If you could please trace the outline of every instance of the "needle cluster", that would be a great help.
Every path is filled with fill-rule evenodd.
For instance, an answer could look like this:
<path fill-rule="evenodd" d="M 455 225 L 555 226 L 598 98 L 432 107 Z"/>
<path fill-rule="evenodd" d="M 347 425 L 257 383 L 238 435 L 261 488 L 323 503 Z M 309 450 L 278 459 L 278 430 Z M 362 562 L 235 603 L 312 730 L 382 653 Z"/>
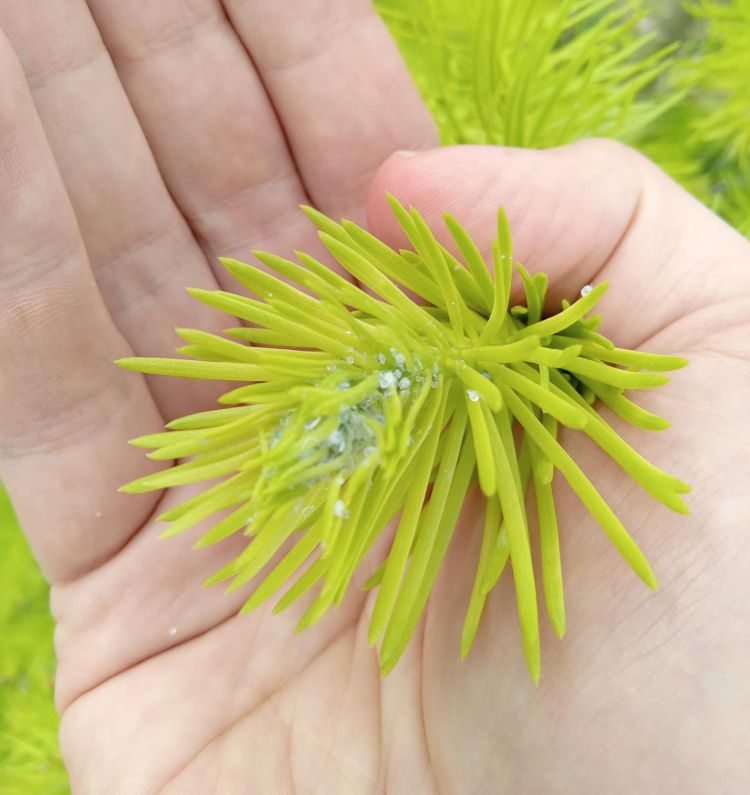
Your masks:
<path fill-rule="evenodd" d="M 625 393 L 666 383 L 665 372 L 687 364 L 680 358 L 620 349 L 597 331 L 600 318 L 590 314 L 608 286 L 585 287 L 579 299 L 544 318 L 548 277 L 530 273 L 514 260 L 508 221 L 501 210 L 490 268 L 458 220 L 445 216 L 457 256 L 440 244 L 419 213 L 391 199 L 392 210 L 411 243 L 411 250 L 395 251 L 352 222 L 336 223 L 309 207 L 305 210 L 331 255 L 354 280 L 348 280 L 303 252 L 295 262 L 257 251 L 263 269 L 226 259 L 222 264 L 254 297 L 223 291 L 190 290 L 193 297 L 244 322 L 220 335 L 180 328 L 183 359 L 130 358 L 119 364 L 142 373 L 242 382 L 219 399 L 224 407 L 175 420 L 161 433 L 140 437 L 132 444 L 151 449 L 152 459 L 183 462 L 122 487 L 132 494 L 212 481 L 203 491 L 162 515 L 169 537 L 216 516 L 216 521 L 197 543 L 200 548 L 241 532 L 249 539 L 244 551 L 209 579 L 209 583 L 229 582 L 229 591 L 254 583 L 243 613 L 281 595 L 274 608 L 281 611 L 310 592 L 314 594 L 298 625 L 308 628 L 345 598 L 355 573 L 384 533 L 393 532 L 387 553 L 365 587 L 378 587 L 370 629 L 370 643 L 379 644 L 382 672 L 389 672 L 402 654 L 422 615 L 470 490 L 476 482 L 485 506 L 481 551 L 461 641 L 462 656 L 471 648 L 486 600 L 509 561 L 513 572 L 524 651 L 532 677 L 538 680 L 540 665 L 538 612 L 526 496 L 536 507 L 546 608 L 555 630 L 563 635 L 565 619 L 557 518 L 552 486 L 556 472 L 565 479 L 634 571 L 652 588 L 657 580 L 639 548 L 557 436 L 563 426 L 586 434 L 650 495 L 679 513 L 687 510 L 681 497 L 690 487 L 641 458 L 595 410 L 596 399 L 636 427 L 659 430 L 668 422 L 638 407 Z M 514 269 L 523 283 L 524 305 L 510 306 Z"/>

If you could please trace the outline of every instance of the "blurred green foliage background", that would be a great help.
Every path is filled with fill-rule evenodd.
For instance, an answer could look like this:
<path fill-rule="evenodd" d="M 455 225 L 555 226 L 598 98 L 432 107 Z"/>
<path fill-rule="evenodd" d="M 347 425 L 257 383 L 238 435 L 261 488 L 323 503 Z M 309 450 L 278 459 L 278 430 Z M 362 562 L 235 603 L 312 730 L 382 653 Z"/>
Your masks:
<path fill-rule="evenodd" d="M 668 0 L 378 0 L 376 5 L 392 31 L 439 126 L 444 144 L 471 143 L 540 147 L 555 146 L 593 135 L 617 138 L 640 149 L 741 232 L 750 237 L 750 0 L 694 0 L 685 4 Z M 0 795 L 53 795 L 68 791 L 57 743 L 57 719 L 52 700 L 54 658 L 47 588 L 17 525 L 8 498 L 0 486 Z"/>
<path fill-rule="evenodd" d="M 54 795 L 68 791 L 57 744 L 57 717 L 52 700 L 53 694 L 54 658 L 52 642 L 53 625 L 48 606 L 48 588 L 33 559 L 30 551 L 15 520 L 7 494 L 0 485 L 0 795 Z"/>

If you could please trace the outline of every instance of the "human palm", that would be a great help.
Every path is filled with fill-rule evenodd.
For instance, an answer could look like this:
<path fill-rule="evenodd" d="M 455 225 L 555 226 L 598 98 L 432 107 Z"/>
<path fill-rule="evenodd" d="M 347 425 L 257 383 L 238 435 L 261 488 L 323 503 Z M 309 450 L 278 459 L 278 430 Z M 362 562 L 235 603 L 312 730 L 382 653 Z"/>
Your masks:
<path fill-rule="evenodd" d="M 2 473 L 42 566 L 53 585 L 62 745 L 75 793 L 457 792 L 740 791 L 748 776 L 741 762 L 750 697 L 744 666 L 750 640 L 744 597 L 750 562 L 741 534 L 748 478 L 747 429 L 739 419 L 748 396 L 749 245 L 633 152 L 603 141 L 543 152 L 467 147 L 392 157 L 372 176 L 393 149 L 421 149 L 434 144 L 434 131 L 386 33 L 367 3 L 292 4 L 214 2 L 16 2 L 0 4 L 0 25 L 21 57 L 20 68 L 7 41 L 0 44 L 0 383 Z M 573 433 L 564 439 L 652 560 L 663 589 L 654 595 L 643 589 L 563 484 L 558 489 L 569 630 L 563 642 L 544 632 L 542 684 L 531 685 L 520 650 L 510 571 L 492 594 L 472 653 L 458 662 L 460 628 L 478 552 L 479 500 L 468 502 L 425 619 L 396 670 L 383 680 L 365 638 L 370 600 L 357 592 L 314 629 L 294 637 L 296 614 L 235 616 L 246 595 L 199 589 L 202 580 L 232 556 L 236 538 L 197 553 L 190 546 L 205 528 L 162 543 L 154 516 L 184 494 L 127 496 L 115 490 L 150 466 L 125 440 L 161 427 L 166 418 L 212 406 L 214 386 L 140 377 L 115 369 L 112 360 L 130 353 L 165 355 L 175 346 L 175 325 L 220 330 L 226 321 L 185 295 L 184 286 L 216 287 L 218 254 L 249 260 L 250 249 L 317 251 L 317 242 L 295 206 L 309 200 L 328 213 L 369 220 L 372 231 L 399 245 L 383 199 L 386 189 L 418 207 L 435 226 L 442 211 L 451 211 L 488 245 L 498 205 L 507 207 L 519 257 L 529 269 L 550 273 L 554 299 L 575 295 L 583 284 L 608 277 L 613 286 L 601 304 L 608 332 L 618 343 L 687 355 L 692 365 L 644 401 L 674 424 L 663 434 L 624 432 L 646 456 L 694 485 L 690 518 L 675 517 L 642 495 L 612 463 Z"/>

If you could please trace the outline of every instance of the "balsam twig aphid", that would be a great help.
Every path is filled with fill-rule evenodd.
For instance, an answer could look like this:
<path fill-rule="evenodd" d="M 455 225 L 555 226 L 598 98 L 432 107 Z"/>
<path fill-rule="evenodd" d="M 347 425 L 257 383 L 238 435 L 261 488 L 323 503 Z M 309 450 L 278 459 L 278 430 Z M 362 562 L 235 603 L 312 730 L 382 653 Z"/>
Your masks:
<path fill-rule="evenodd" d="M 631 567 L 652 588 L 656 578 L 636 543 L 557 438 L 559 424 L 586 434 L 653 497 L 679 513 L 688 511 L 681 497 L 690 487 L 642 459 L 593 408 L 597 397 L 623 419 L 643 429 L 664 429 L 666 421 L 636 406 L 625 391 L 656 387 L 668 380 L 662 372 L 685 366 L 682 358 L 621 350 L 597 331 L 599 319 L 588 316 L 608 286 L 585 287 L 578 301 L 543 319 L 547 277 L 515 265 L 523 282 L 527 305 L 509 308 L 513 270 L 511 238 L 505 214 L 500 211 L 491 273 L 474 243 L 455 218 L 445 220 L 464 263 L 440 245 L 418 212 L 391 199 L 391 205 L 414 250 L 396 252 L 351 222 L 336 223 L 311 208 L 304 209 L 330 253 L 363 287 L 357 287 L 308 255 L 298 254 L 299 264 L 260 251 L 256 255 L 270 273 L 230 259 L 221 263 L 255 298 L 220 291 L 190 290 L 196 299 L 253 325 L 229 328 L 223 336 L 181 328 L 183 359 L 129 358 L 120 365 L 143 373 L 248 382 L 219 398 L 225 407 L 174 420 L 166 431 L 133 440 L 156 460 L 190 459 L 122 487 L 136 493 L 224 478 L 159 518 L 171 523 L 164 536 L 176 535 L 219 512 L 229 510 L 197 543 L 200 548 L 240 532 L 250 539 L 245 550 L 207 581 L 213 584 L 231 579 L 230 591 L 250 583 L 274 559 L 275 566 L 249 597 L 242 611 L 249 612 L 283 591 L 275 609 L 284 609 L 310 591 L 316 592 L 298 627 L 307 628 L 344 599 L 354 573 L 391 520 L 397 525 L 389 553 L 366 585 L 379 588 L 370 625 L 370 643 L 379 643 L 382 672 L 391 671 L 414 632 L 441 566 L 468 490 L 475 478 L 487 500 L 481 551 L 461 641 L 462 656 L 470 650 L 487 597 L 510 559 L 512 565 L 525 655 L 533 680 L 538 680 L 540 669 L 538 613 L 525 498 L 530 490 L 537 507 L 545 599 L 551 621 L 559 636 L 566 631 L 557 520 L 551 482 L 556 471 L 563 476 Z M 520 445 L 513 440 L 515 425 L 521 426 Z M 416 304 L 401 287 L 425 300 Z"/>

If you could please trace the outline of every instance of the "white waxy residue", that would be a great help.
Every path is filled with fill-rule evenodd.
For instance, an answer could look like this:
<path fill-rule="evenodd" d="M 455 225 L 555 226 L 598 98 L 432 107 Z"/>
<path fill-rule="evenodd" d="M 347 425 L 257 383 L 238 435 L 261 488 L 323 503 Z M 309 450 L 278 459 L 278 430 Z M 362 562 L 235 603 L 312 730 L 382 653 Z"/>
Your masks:
<path fill-rule="evenodd" d="M 379 385 L 381 389 L 386 390 L 391 388 L 397 384 L 398 378 L 395 371 L 387 371 L 379 372 Z"/>
<path fill-rule="evenodd" d="M 343 452 L 346 446 L 346 442 L 342 431 L 338 429 L 328 436 L 328 443 L 330 447 L 334 448 L 335 451 L 339 453 Z"/>
<path fill-rule="evenodd" d="M 404 369 L 406 361 L 405 356 L 396 349 L 392 347 L 390 350 L 392 357 L 398 368 Z"/>

